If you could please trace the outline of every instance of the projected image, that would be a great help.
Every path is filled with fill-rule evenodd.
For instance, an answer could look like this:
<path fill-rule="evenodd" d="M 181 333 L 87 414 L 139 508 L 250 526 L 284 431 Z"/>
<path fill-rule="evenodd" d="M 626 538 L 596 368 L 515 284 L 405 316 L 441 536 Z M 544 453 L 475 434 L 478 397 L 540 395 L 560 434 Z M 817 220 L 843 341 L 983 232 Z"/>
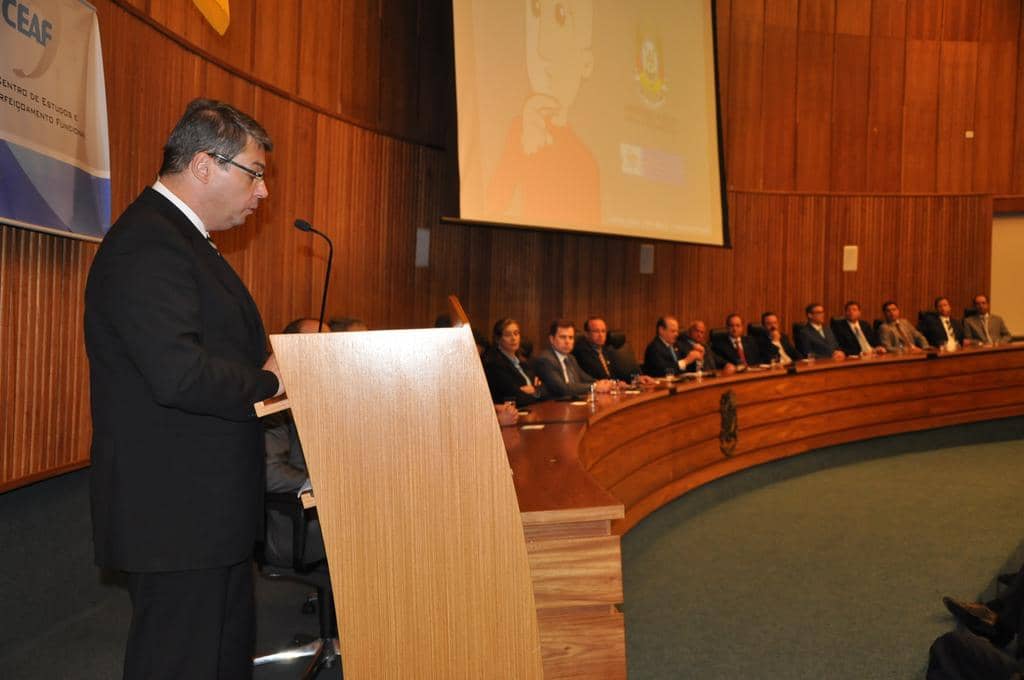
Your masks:
<path fill-rule="evenodd" d="M 708 0 L 636 0 L 628 5 L 614 0 L 455 0 L 456 65 L 458 97 L 461 217 L 469 220 L 630 235 L 713 244 L 722 244 L 722 207 L 710 4 Z"/>
<path fill-rule="evenodd" d="M 520 222 L 584 227 L 601 223 L 600 175 L 597 160 L 586 142 L 575 133 L 569 121 L 569 113 L 583 82 L 592 74 L 594 62 L 591 46 L 593 5 L 592 0 L 528 0 L 525 4 L 525 63 L 531 89 L 519 113 L 509 125 L 503 150 L 487 186 L 486 212 Z"/>

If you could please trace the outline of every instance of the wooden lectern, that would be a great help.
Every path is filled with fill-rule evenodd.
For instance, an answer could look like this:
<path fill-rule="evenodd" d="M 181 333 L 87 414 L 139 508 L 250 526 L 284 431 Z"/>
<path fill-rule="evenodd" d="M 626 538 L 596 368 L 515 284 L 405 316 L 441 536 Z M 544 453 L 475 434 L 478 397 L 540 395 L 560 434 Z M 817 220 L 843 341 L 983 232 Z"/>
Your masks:
<path fill-rule="evenodd" d="M 493 678 L 541 679 L 543 675 L 535 605 L 521 518 L 504 445 L 469 327 L 344 333 L 271 335 L 313 486 L 333 585 L 345 677 L 351 680 Z"/>

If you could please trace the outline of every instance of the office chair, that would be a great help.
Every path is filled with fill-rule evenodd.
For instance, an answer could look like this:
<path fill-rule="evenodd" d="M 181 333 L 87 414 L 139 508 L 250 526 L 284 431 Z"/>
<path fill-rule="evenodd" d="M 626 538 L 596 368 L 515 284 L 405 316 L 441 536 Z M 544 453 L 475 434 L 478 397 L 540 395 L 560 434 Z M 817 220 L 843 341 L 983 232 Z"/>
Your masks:
<path fill-rule="evenodd" d="M 316 592 L 318 623 L 318 637 L 311 639 L 297 635 L 293 646 L 283 650 L 254 658 L 254 666 L 291 662 L 302 657 L 310 659 L 300 678 L 310 680 L 316 677 L 322 669 L 331 667 L 340 660 L 340 650 L 337 635 L 337 627 L 332 591 L 329 574 L 323 562 L 309 563 L 305 561 L 306 539 L 309 521 L 300 499 L 293 493 L 265 493 L 265 513 L 278 512 L 291 519 L 292 535 L 292 564 L 272 564 L 265 552 L 258 559 L 263 577 L 273 580 L 287 580 L 304 584 L 313 587 Z"/>

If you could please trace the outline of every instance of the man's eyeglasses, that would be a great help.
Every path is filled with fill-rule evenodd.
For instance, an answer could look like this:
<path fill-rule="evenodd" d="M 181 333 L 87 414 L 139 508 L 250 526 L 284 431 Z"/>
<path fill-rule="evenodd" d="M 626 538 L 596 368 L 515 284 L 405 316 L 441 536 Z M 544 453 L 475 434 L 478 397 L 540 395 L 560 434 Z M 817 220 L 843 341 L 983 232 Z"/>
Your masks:
<path fill-rule="evenodd" d="M 257 171 L 238 163 L 231 158 L 219 153 L 206 152 L 211 156 L 222 162 L 227 163 L 241 170 L 250 176 L 254 182 L 264 180 L 264 171 Z"/>

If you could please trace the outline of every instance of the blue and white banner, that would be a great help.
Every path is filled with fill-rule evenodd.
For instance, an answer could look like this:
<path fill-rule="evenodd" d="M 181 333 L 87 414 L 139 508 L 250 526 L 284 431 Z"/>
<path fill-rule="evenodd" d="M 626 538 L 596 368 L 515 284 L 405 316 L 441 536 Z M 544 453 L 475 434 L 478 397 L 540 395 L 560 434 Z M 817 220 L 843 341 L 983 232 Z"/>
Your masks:
<path fill-rule="evenodd" d="M 81 0 L 0 0 L 0 222 L 78 237 L 101 238 L 110 225 L 110 165 L 105 88 L 98 21 L 94 7 Z"/>

